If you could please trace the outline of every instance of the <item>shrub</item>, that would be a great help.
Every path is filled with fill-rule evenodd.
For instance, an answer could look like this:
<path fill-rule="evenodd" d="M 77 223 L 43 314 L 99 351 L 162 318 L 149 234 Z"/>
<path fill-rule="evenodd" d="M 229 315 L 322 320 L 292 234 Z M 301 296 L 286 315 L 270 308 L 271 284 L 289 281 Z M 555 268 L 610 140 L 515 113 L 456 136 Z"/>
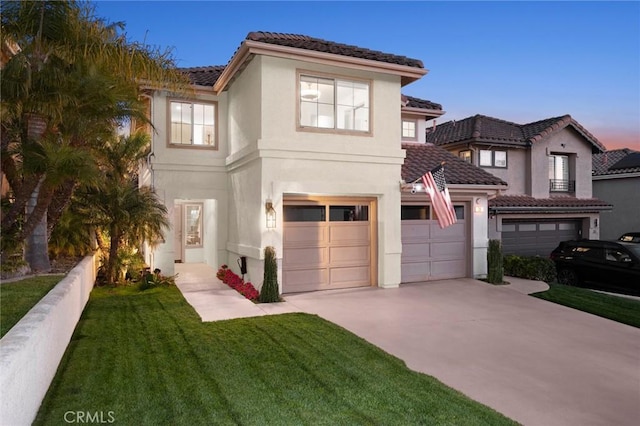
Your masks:
<path fill-rule="evenodd" d="M 258 301 L 262 303 L 271 303 L 280 301 L 279 290 L 279 286 L 277 280 L 277 263 L 275 249 L 269 246 L 264 249 L 265 256 L 264 267 L 264 278 Z"/>
<path fill-rule="evenodd" d="M 487 252 L 488 269 L 487 282 L 494 284 L 503 284 L 503 262 L 501 244 L 500 240 L 489 240 L 488 253 Z"/>
<path fill-rule="evenodd" d="M 508 255 L 504 257 L 504 268 L 505 274 L 510 276 L 547 282 L 552 282 L 556 281 L 556 271 L 554 262 L 550 259 L 538 256 L 528 256 Z"/>

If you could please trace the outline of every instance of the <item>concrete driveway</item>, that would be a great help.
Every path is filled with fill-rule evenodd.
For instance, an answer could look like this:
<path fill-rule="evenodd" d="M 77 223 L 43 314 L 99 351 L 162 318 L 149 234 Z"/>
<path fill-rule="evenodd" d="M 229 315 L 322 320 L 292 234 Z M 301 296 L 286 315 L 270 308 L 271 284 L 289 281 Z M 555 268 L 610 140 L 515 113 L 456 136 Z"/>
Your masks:
<path fill-rule="evenodd" d="M 640 424 L 640 330 L 632 327 L 531 297 L 514 290 L 511 286 L 495 286 L 471 279 L 459 279 L 403 286 L 397 289 L 366 288 L 286 295 L 286 303 L 301 311 L 316 314 L 345 328 L 392 354 L 404 360 L 411 369 L 431 375 L 472 398 L 491 407 L 524 425 L 600 425 L 615 426 Z"/>

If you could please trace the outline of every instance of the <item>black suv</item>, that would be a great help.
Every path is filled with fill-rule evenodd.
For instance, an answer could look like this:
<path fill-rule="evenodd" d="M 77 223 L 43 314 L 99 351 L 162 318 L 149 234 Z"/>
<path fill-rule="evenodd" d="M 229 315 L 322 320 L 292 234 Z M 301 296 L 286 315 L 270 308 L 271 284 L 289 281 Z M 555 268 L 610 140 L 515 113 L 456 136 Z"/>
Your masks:
<path fill-rule="evenodd" d="M 576 241 L 564 241 L 551 253 L 550 258 L 555 262 L 559 283 L 570 285 L 589 284 L 589 287 L 605 290 L 611 290 L 626 294 L 640 295 L 640 244 L 634 243 L 605 241 L 599 240 L 578 240 Z"/>

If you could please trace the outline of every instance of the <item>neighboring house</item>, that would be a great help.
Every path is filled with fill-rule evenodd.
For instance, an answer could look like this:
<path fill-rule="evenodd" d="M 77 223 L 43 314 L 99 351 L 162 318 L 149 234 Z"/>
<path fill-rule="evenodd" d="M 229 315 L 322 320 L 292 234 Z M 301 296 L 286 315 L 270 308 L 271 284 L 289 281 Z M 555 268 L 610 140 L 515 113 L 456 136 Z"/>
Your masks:
<path fill-rule="evenodd" d="M 600 239 L 616 239 L 626 232 L 640 232 L 640 152 L 626 148 L 594 154 L 592 166 L 593 195 L 611 204 L 614 208 L 609 212 L 604 212 L 601 217 L 600 234 Z"/>
<path fill-rule="evenodd" d="M 403 87 L 428 73 L 420 60 L 298 35 L 257 32 L 248 34 L 227 65 L 185 69 L 193 84 L 193 94 L 177 94 L 149 88 L 150 113 L 154 127 L 151 153 L 140 174 L 140 184 L 153 186 L 170 210 L 172 228 L 154 250 L 146 250 L 146 262 L 168 274 L 174 273 L 174 262 L 204 262 L 216 268 L 225 263 L 238 272 L 237 260 L 247 258 L 247 278 L 259 287 L 262 282 L 264 247 L 274 246 L 279 260 L 279 279 L 283 293 L 360 286 L 397 287 L 402 281 L 448 277 L 485 277 L 487 240 L 486 217 L 487 198 L 507 186 L 502 180 L 453 159 L 447 171 L 452 197 L 461 218 L 459 224 L 441 231 L 433 225 L 425 193 L 411 195 L 411 185 L 401 183 L 401 177 L 414 179 L 438 163 L 428 153 L 438 158 L 449 155 L 439 148 L 402 145 L 402 141 L 425 144 L 425 122 L 443 114 L 441 105 L 400 94 Z M 412 221 L 424 221 L 423 240 L 416 242 L 403 221 L 404 213 Z M 412 252 L 424 254 L 409 260 L 405 244 L 413 244 Z M 452 234 L 456 240 L 447 245 Z"/>
<path fill-rule="evenodd" d="M 581 238 L 597 239 L 599 235 L 599 219 L 601 211 L 612 209 L 609 204 L 592 196 L 591 168 L 591 155 L 604 151 L 604 146 L 592 135 L 569 115 L 550 118 L 526 124 L 519 124 L 481 115 L 476 115 L 462 120 L 443 123 L 427 134 L 427 141 L 442 147 L 469 162 L 482 168 L 507 182 L 509 186 L 507 190 L 489 201 L 489 238 L 502 240 L 504 254 L 535 255 L 548 256 L 560 241 Z"/>

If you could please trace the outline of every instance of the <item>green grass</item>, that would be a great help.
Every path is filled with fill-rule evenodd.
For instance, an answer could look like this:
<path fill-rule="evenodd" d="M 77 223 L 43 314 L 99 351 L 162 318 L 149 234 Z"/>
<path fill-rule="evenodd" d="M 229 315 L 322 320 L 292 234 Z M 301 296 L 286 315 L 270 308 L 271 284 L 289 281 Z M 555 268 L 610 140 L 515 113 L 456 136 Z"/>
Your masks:
<path fill-rule="evenodd" d="M 0 284 L 0 337 L 5 335 L 20 319 L 62 279 L 65 275 L 48 275 L 27 278 L 23 280 Z"/>
<path fill-rule="evenodd" d="M 407 425 L 498 425 L 515 423 L 493 410 L 470 399 L 429 376 L 408 370 L 403 362 L 338 326 L 311 314 L 289 314 L 203 323 L 175 287 L 152 289 L 142 293 L 133 288 L 115 289 L 95 289 L 36 419 L 35 425 L 62 424 L 67 411 L 99 412 L 108 420 L 110 414 L 118 425 L 221 425 L 232 424 L 255 425 L 350 425 L 354 424 Z"/>
<path fill-rule="evenodd" d="M 605 294 L 586 289 L 556 284 L 550 284 L 550 289 L 544 292 L 536 293 L 532 294 L 532 296 L 576 309 L 632 326 L 640 328 L 640 300 L 632 299 Z"/>

